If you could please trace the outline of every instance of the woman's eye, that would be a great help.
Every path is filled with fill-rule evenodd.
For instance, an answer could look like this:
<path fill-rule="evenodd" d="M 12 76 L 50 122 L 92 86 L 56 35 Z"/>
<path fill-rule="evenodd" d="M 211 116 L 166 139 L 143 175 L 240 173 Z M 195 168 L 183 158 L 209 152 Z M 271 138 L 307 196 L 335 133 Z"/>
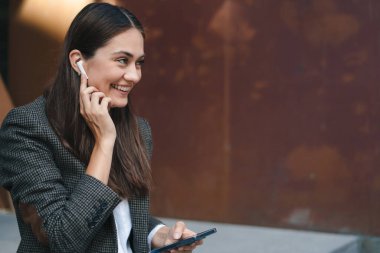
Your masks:
<path fill-rule="evenodd" d="M 136 65 L 140 66 L 144 65 L 145 60 L 144 62 L 144 60 L 139 60 L 141 61 L 137 61 L 136 64 Z"/>
<path fill-rule="evenodd" d="M 121 58 L 116 60 L 118 61 L 118 62 L 122 64 L 126 64 L 128 60 L 125 58 Z"/>

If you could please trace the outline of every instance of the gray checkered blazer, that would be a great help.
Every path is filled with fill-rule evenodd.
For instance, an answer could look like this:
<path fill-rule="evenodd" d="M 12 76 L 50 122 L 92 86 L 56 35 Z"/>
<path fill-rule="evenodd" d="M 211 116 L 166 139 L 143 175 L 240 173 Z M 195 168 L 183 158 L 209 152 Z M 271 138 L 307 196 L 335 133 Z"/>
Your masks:
<path fill-rule="evenodd" d="M 27 105 L 13 109 L 7 116 L 0 131 L 0 185 L 10 191 L 15 209 L 21 238 L 20 244 L 17 252 L 39 253 L 44 252 L 113 252 L 117 252 L 117 236 L 113 214 L 113 210 L 121 200 L 115 192 L 96 179 L 85 174 L 85 166 L 64 147 L 55 133 L 50 127 L 45 112 L 45 99 L 40 97 L 33 102 Z M 129 199 L 132 222 L 132 232 L 130 240 L 134 253 L 148 253 L 147 234 L 160 222 L 149 215 L 149 201 L 148 197 Z M 149 153 L 153 152 L 150 127 L 145 120 L 139 118 L 139 127 Z"/>

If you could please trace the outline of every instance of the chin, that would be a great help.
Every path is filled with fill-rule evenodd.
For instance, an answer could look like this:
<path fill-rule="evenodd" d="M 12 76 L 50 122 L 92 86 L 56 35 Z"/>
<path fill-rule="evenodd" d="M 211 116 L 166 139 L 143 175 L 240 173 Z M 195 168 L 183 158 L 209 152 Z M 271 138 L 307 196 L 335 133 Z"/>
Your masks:
<path fill-rule="evenodd" d="M 123 100 L 125 101 L 119 101 L 111 102 L 111 106 L 109 107 L 114 108 L 122 108 L 127 106 L 128 104 L 128 100 Z"/>

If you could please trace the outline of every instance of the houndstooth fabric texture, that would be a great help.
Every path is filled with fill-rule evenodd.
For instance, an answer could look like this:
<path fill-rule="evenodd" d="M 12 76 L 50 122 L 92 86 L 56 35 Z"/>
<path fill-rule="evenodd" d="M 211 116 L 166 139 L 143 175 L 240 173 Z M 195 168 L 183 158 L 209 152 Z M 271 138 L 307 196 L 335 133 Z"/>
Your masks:
<path fill-rule="evenodd" d="M 62 145 L 59 139 L 51 128 L 45 113 L 45 101 L 43 97 L 39 97 L 33 102 L 27 105 L 13 109 L 7 116 L 0 131 L 0 185 L 6 188 L 11 193 L 20 231 L 21 241 L 17 252 L 39 253 L 44 252 L 117 252 L 117 235 L 112 211 L 121 200 L 110 188 L 94 178 L 85 174 L 85 166 Z M 149 201 L 148 197 L 129 199 L 130 204 L 132 223 L 132 248 L 135 253 L 144 253 L 148 252 L 147 238 L 148 232 L 160 222 L 149 215 Z M 138 122 L 140 130 L 150 156 L 152 151 L 152 141 L 150 127 L 146 121 L 140 118 Z"/>

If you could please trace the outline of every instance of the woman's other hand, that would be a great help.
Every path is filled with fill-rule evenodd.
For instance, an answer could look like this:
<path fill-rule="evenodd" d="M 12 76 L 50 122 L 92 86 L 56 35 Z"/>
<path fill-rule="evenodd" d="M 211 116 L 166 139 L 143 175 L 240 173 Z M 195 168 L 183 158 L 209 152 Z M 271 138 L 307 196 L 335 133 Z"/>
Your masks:
<path fill-rule="evenodd" d="M 157 248 L 162 247 L 175 242 L 181 239 L 183 239 L 189 237 L 194 236 L 196 233 L 188 229 L 187 228 L 185 223 L 181 221 L 177 221 L 174 226 L 170 228 L 166 226 L 159 229 L 155 235 L 152 240 L 152 248 Z M 177 253 L 192 252 L 197 246 L 203 244 L 203 239 L 192 244 L 187 246 L 183 246 L 179 248 L 168 251 L 171 253 Z"/>

